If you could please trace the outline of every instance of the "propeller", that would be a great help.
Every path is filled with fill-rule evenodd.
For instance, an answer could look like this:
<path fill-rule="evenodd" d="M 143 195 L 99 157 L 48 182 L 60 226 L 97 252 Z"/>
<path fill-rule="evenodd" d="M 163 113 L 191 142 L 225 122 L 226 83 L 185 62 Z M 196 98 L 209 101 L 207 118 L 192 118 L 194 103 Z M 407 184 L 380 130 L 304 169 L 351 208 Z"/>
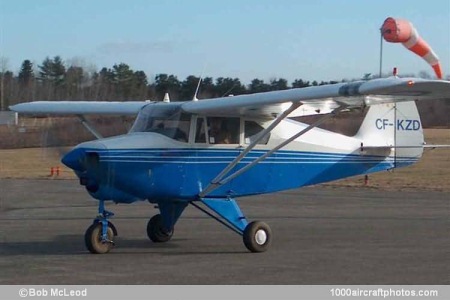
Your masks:
<path fill-rule="evenodd" d="M 65 139 L 62 133 L 64 128 L 60 127 L 59 122 L 48 116 L 45 120 L 44 125 L 42 129 L 41 140 L 41 146 L 44 150 L 49 155 L 56 157 L 60 159 L 70 150 L 70 147 L 66 137 Z"/>
<path fill-rule="evenodd" d="M 88 127 L 94 130 L 101 129 L 101 133 L 111 136 L 122 134 L 128 131 L 134 119 L 128 118 L 106 117 L 88 120 L 83 117 L 75 118 L 76 117 L 53 118 L 48 117 L 43 121 L 41 135 L 41 145 L 45 158 L 52 163 L 51 167 L 60 165 L 60 161 L 66 166 L 76 171 L 78 176 L 82 175 L 94 181 L 98 184 L 110 184 L 112 174 L 109 174 L 109 169 L 105 164 L 100 162 L 98 153 L 94 149 L 103 149 L 102 143 L 97 140 L 93 133 Z M 74 174 L 69 170 L 63 170 L 63 174 Z"/>

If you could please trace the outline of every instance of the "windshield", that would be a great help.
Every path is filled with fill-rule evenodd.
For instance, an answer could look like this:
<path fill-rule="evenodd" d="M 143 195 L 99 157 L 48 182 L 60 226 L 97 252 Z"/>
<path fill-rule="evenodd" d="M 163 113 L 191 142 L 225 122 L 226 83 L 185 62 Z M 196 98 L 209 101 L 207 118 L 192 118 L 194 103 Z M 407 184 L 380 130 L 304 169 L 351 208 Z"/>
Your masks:
<path fill-rule="evenodd" d="M 153 132 L 161 134 L 173 139 L 183 142 L 188 142 L 190 123 L 190 115 L 182 113 L 179 105 L 172 105 L 168 104 L 162 105 L 149 104 L 141 110 L 130 132 Z"/>

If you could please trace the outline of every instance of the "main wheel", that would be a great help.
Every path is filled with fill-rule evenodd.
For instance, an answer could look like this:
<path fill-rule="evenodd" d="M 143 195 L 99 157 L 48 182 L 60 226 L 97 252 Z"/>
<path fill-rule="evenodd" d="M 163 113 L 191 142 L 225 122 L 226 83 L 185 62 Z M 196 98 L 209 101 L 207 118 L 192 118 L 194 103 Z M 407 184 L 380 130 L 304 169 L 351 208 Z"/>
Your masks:
<path fill-rule="evenodd" d="M 272 235 L 270 227 L 266 223 L 258 221 L 255 221 L 248 224 L 245 229 L 243 233 L 243 241 L 248 250 L 252 252 L 265 252 L 269 247 L 271 243 Z"/>
<path fill-rule="evenodd" d="M 170 240 L 173 234 L 173 230 L 168 230 L 164 228 L 162 217 L 159 213 L 150 219 L 147 225 L 147 234 L 151 241 L 158 243 L 165 242 L 166 242 Z"/>
<path fill-rule="evenodd" d="M 91 253 L 96 254 L 103 254 L 109 252 L 113 246 L 114 230 L 108 221 L 107 238 L 108 241 L 102 242 L 102 222 L 97 222 L 88 227 L 85 233 L 85 244 L 87 248 Z"/>

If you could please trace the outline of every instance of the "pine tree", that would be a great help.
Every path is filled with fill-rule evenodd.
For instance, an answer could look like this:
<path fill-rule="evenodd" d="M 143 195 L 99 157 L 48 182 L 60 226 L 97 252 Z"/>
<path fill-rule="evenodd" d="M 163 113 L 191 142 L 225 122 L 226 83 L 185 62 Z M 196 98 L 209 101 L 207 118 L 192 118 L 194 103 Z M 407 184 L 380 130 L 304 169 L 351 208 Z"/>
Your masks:
<path fill-rule="evenodd" d="M 55 56 L 52 62 L 51 67 L 51 73 L 53 78 L 52 78 L 57 87 L 63 84 L 66 71 L 66 69 L 62 60 L 60 56 Z"/>
<path fill-rule="evenodd" d="M 253 79 L 250 84 L 249 87 L 249 92 L 252 93 L 257 93 L 270 91 L 270 85 L 266 84 L 263 80 L 257 79 Z"/>
<path fill-rule="evenodd" d="M 199 83 L 200 78 L 192 75 L 190 75 L 181 83 L 180 96 L 180 100 L 185 101 L 192 100 L 195 95 L 195 92 Z"/>
<path fill-rule="evenodd" d="M 117 89 L 118 97 L 125 98 L 121 100 L 130 99 L 132 93 L 133 87 L 133 77 L 134 73 L 127 64 L 123 63 L 113 65 L 113 69 L 115 85 Z"/>
<path fill-rule="evenodd" d="M 270 82 L 271 90 L 273 91 L 280 90 L 284 90 L 288 89 L 288 87 L 287 80 L 282 78 L 278 78 L 280 79 L 272 79 Z"/>
<path fill-rule="evenodd" d="M 306 81 L 306 82 L 301 79 L 297 79 L 292 83 L 292 87 L 295 88 L 301 88 L 310 86 L 310 82 L 308 81 Z"/>
<path fill-rule="evenodd" d="M 37 67 L 40 69 L 39 74 L 39 79 L 43 81 L 50 80 L 52 77 L 52 67 L 53 61 L 48 57 L 46 57 L 42 63 L 42 64 Z"/>
<path fill-rule="evenodd" d="M 34 79 L 34 76 L 33 65 L 30 60 L 24 60 L 22 64 L 21 69 L 18 75 L 19 82 L 22 87 L 26 86 L 27 88 Z"/>
<path fill-rule="evenodd" d="M 163 98 L 165 93 L 169 93 L 170 94 L 170 98 L 171 100 L 178 99 L 178 96 L 181 88 L 181 84 L 175 75 L 159 74 L 155 76 L 155 89 L 157 98 L 162 100 Z"/>

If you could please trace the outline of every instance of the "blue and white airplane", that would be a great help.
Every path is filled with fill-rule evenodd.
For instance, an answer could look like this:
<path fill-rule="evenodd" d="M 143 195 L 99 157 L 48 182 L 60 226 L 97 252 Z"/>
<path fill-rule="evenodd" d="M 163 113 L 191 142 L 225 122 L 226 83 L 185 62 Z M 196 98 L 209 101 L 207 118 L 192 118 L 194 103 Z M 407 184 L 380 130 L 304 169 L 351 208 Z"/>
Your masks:
<path fill-rule="evenodd" d="M 422 127 L 415 101 L 450 97 L 450 81 L 393 77 L 254 94 L 184 102 L 99 102 L 41 101 L 13 105 L 11 110 L 21 113 L 52 115 L 78 115 L 86 126 L 99 138 L 93 141 L 81 143 L 63 157 L 62 162 L 73 170 L 90 195 L 99 201 L 98 215 L 85 233 L 85 244 L 91 253 L 108 253 L 113 246 L 117 230 L 110 221 L 113 214 L 105 209 L 105 202 L 128 203 L 145 200 L 158 206 L 160 213 L 148 220 L 147 235 L 154 242 L 166 242 L 171 239 L 177 221 L 189 203 L 242 236 L 244 244 L 251 252 L 262 252 L 268 249 L 272 241 L 272 231 L 266 223 L 259 221 L 248 222 L 235 200 L 239 197 L 269 193 L 327 182 L 352 176 L 408 166 L 418 161 L 425 146 Z M 102 138 L 83 116 L 91 114 L 138 115 L 129 133 L 109 138 Z M 367 107 L 368 111 L 357 133 L 352 137 L 318 128 L 325 120 L 342 112 Z M 294 121 L 291 116 L 319 115 L 319 120 L 310 125 Z"/>

